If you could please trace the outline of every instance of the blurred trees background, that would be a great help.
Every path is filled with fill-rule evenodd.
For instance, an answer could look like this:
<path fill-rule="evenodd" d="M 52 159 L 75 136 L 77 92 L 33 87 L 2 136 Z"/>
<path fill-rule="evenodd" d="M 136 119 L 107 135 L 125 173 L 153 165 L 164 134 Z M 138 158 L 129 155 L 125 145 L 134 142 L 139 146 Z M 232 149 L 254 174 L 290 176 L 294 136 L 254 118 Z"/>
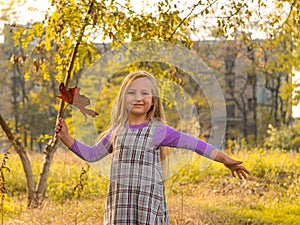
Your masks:
<path fill-rule="evenodd" d="M 118 48 L 127 42 L 152 40 L 170 42 L 194 51 L 203 59 L 216 75 L 222 87 L 226 101 L 227 117 L 226 144 L 230 148 L 239 140 L 254 145 L 264 145 L 268 147 L 281 147 L 297 149 L 300 145 L 299 135 L 290 136 L 277 144 L 274 140 L 274 129 L 280 130 L 282 126 L 287 132 L 290 127 L 299 127 L 292 115 L 292 106 L 300 101 L 299 84 L 293 83 L 293 78 L 299 69 L 300 62 L 299 51 L 299 26 L 300 4 L 299 0 L 274 1 L 261 1 L 255 2 L 242 0 L 232 1 L 195 1 L 183 4 L 179 1 L 163 0 L 154 3 L 145 1 L 142 8 L 137 8 L 135 4 L 129 1 L 62 0 L 58 1 L 49 1 L 49 7 L 42 21 L 29 21 L 21 26 L 15 6 L 25 4 L 26 1 L 1 2 L 1 19 L 5 24 L 3 31 L 6 40 L 1 46 L 0 84 L 1 88 L 1 125 L 4 132 L 0 136 L 7 136 L 21 158 L 28 183 L 29 206 L 37 206 L 44 199 L 49 170 L 53 155 L 58 147 L 58 140 L 53 134 L 54 123 L 61 114 L 64 104 L 57 99 L 59 82 L 64 82 L 66 86 L 70 87 L 82 82 L 81 77 L 84 71 L 109 50 Z M 173 66 L 141 61 L 133 65 L 129 65 L 104 84 L 99 109 L 107 117 L 97 120 L 98 133 L 108 128 L 110 108 L 123 76 L 133 69 L 145 69 L 173 81 L 190 94 L 199 114 L 199 136 L 205 138 L 209 137 L 210 125 L 209 106 L 202 91 L 195 85 L 187 72 Z M 28 150 L 45 152 L 45 160 L 37 185 L 32 174 L 30 162 L 26 155 Z M 175 126 L 178 119 L 172 103 L 165 102 L 168 115 L 168 121 Z M 71 127 L 71 110 L 67 110 L 64 116 Z M 170 95 L 172 90 L 166 84 L 161 91 Z M 294 142 L 288 147 L 281 142 Z M 74 121 L 80 122 L 83 118 L 75 118 Z M 90 131 L 85 130 L 87 136 Z M 293 128 L 296 132 L 300 130 Z"/>

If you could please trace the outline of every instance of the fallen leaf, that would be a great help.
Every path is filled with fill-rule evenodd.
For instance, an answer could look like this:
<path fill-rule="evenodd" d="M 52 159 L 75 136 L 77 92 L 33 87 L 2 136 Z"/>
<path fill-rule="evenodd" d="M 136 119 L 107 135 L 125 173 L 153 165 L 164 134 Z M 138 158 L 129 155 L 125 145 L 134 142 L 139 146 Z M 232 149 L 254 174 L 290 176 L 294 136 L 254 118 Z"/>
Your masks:
<path fill-rule="evenodd" d="M 93 117 L 100 114 L 90 109 L 86 109 L 85 107 L 89 105 L 90 105 L 90 100 L 84 95 L 80 95 L 80 88 L 77 86 L 70 88 L 66 88 L 64 85 L 64 83 L 61 83 L 59 87 L 60 93 L 59 97 L 58 95 L 57 97 L 70 104 L 78 108 L 80 111 L 85 117 L 85 118 L 89 115 Z"/>

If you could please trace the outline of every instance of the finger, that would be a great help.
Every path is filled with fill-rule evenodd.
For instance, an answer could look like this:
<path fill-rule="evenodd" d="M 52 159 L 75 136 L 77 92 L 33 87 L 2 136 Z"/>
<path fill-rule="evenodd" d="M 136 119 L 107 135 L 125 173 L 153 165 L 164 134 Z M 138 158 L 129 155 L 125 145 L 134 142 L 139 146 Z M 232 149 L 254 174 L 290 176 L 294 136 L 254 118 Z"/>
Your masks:
<path fill-rule="evenodd" d="M 59 118 L 56 124 L 56 125 L 61 126 L 62 126 L 62 122 L 60 118 Z"/>
<path fill-rule="evenodd" d="M 246 171 L 242 170 L 241 169 L 241 173 L 244 178 L 247 179 L 247 175 Z"/>
<path fill-rule="evenodd" d="M 64 119 L 63 118 L 59 118 L 60 125 L 61 124 L 63 125 L 66 124 Z"/>
<path fill-rule="evenodd" d="M 240 170 L 244 171 L 242 172 L 245 173 L 250 174 L 250 173 L 244 166 L 240 166 Z"/>
<path fill-rule="evenodd" d="M 242 180 L 243 178 L 239 169 L 238 171 L 237 169 L 236 174 L 237 174 L 239 179 Z"/>
<path fill-rule="evenodd" d="M 233 177 L 237 177 L 236 176 L 233 170 L 231 170 L 231 173 Z"/>
<path fill-rule="evenodd" d="M 55 128 L 53 129 L 61 129 L 62 127 L 61 123 L 60 125 L 58 121 L 55 125 Z"/>
<path fill-rule="evenodd" d="M 243 166 L 243 171 L 247 173 L 248 174 L 250 174 L 250 172 L 244 167 Z"/>
<path fill-rule="evenodd" d="M 247 175 L 245 171 L 241 169 L 240 169 L 236 171 L 238 172 L 237 173 L 239 177 L 239 179 L 243 180 L 241 179 L 247 179 Z"/>
<path fill-rule="evenodd" d="M 61 127 L 60 126 L 56 126 L 54 130 L 57 134 L 58 133 L 61 131 Z"/>

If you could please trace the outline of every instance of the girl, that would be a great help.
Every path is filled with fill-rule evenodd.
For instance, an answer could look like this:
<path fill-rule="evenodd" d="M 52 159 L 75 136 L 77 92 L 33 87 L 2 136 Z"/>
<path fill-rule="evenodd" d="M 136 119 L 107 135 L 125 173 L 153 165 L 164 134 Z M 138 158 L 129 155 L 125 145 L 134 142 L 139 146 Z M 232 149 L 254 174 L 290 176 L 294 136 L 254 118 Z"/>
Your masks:
<path fill-rule="evenodd" d="M 68 148 L 81 158 L 87 161 L 93 162 L 101 159 L 107 155 L 112 154 L 110 181 L 106 205 L 104 224 L 107 225 L 143 225 L 170 225 L 165 196 L 161 162 L 164 158 L 163 146 L 190 149 L 201 155 L 222 163 L 230 170 L 233 176 L 238 175 L 239 179 L 247 178 L 248 170 L 242 166 L 242 162 L 234 160 L 224 153 L 216 149 L 211 145 L 199 139 L 174 129 L 163 123 L 164 116 L 161 102 L 155 78 L 150 74 L 144 71 L 138 71 L 130 74 L 124 79 L 112 111 L 111 119 L 112 123 L 111 129 L 93 146 L 88 146 L 73 138 L 69 135 L 67 126 L 63 119 L 59 119 L 55 129 L 56 134 Z"/>

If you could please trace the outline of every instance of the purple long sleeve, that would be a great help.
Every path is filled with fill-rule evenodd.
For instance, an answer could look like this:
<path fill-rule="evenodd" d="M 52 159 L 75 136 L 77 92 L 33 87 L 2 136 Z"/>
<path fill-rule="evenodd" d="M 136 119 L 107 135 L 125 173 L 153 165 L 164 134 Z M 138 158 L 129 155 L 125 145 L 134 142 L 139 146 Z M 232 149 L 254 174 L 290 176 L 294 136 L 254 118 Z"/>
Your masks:
<path fill-rule="evenodd" d="M 103 158 L 107 155 L 111 153 L 111 146 L 110 142 L 111 130 L 109 130 L 95 145 L 91 146 L 87 145 L 75 139 L 75 143 L 71 146 L 71 150 L 78 156 L 83 159 L 89 162 L 94 162 L 99 160 Z"/>
<path fill-rule="evenodd" d="M 159 124 L 154 133 L 153 140 L 153 144 L 156 146 L 166 146 L 180 148 L 188 149 L 206 157 L 210 158 L 212 150 L 216 148 L 215 147 L 200 139 L 177 130 L 164 124 Z M 109 130 L 107 134 L 100 139 L 95 145 L 91 146 L 86 145 L 75 139 L 75 141 L 71 148 L 72 151 L 81 158 L 89 162 L 93 162 L 97 161 L 101 159 L 112 152 L 112 147 L 110 143 L 110 138 L 112 130 Z M 130 129 L 140 129 L 148 125 L 146 124 L 142 124 L 138 125 L 129 125 Z"/>
<path fill-rule="evenodd" d="M 215 147 L 204 141 L 200 139 L 195 137 L 179 131 L 164 124 L 160 124 L 156 129 L 154 134 L 153 141 L 154 145 L 159 146 L 166 146 L 180 148 L 188 149 L 194 151 L 199 154 L 209 158 L 213 149 L 215 149 Z"/>

